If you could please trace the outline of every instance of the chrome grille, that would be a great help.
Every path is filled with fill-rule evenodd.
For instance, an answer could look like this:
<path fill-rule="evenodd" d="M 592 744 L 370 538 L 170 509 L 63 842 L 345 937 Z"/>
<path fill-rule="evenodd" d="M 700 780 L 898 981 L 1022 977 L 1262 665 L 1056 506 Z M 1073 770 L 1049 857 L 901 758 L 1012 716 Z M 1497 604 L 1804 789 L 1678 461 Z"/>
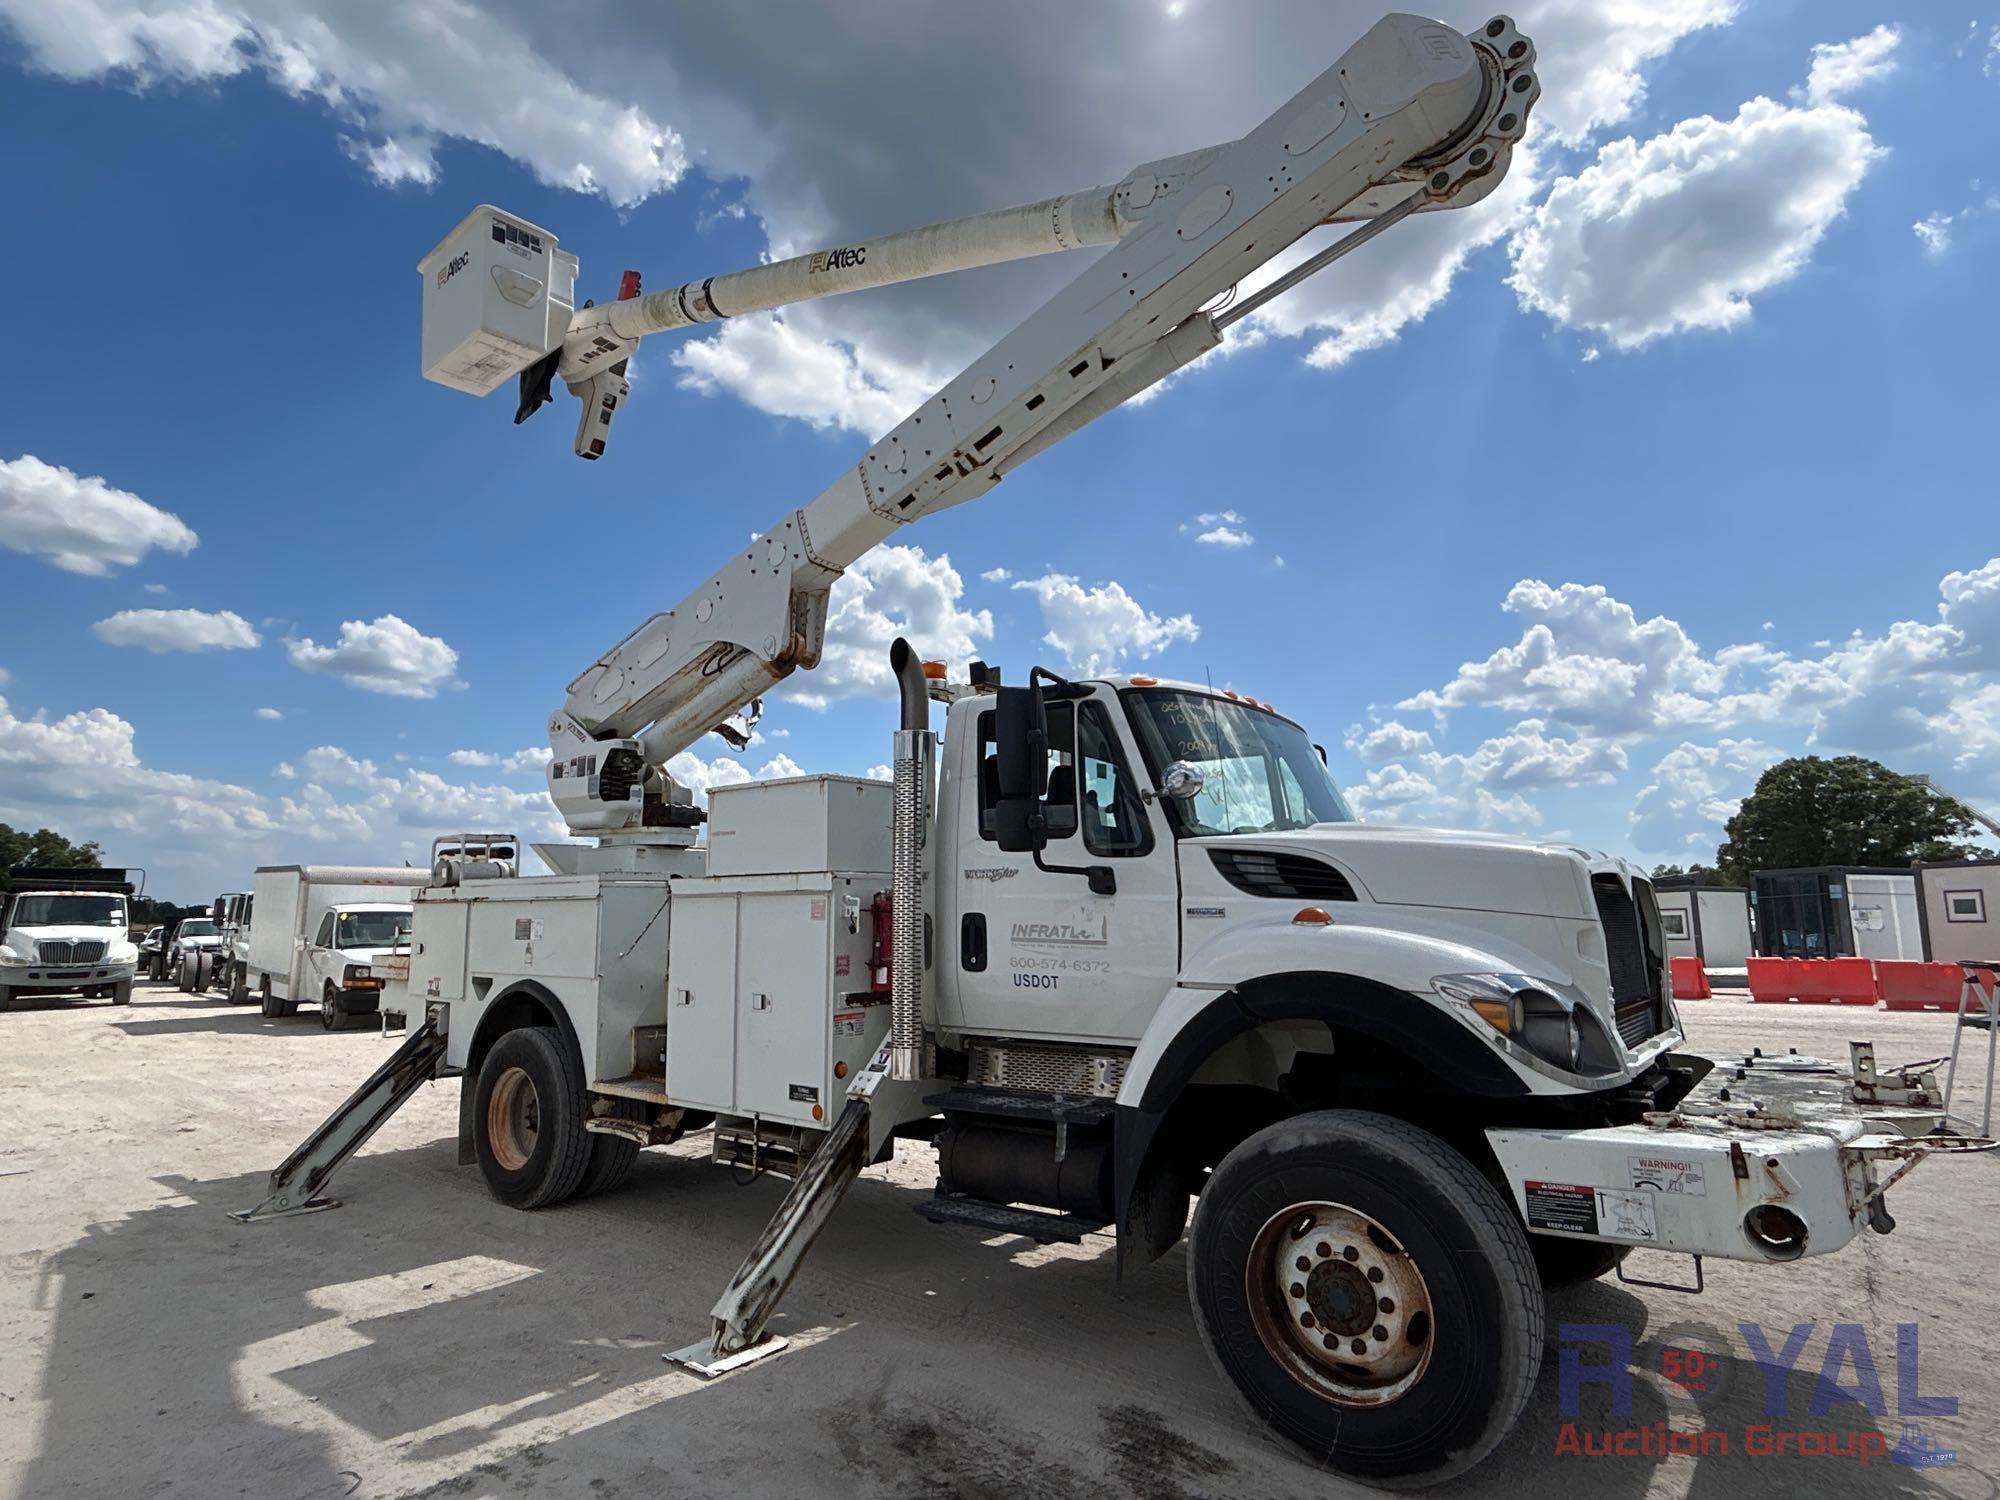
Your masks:
<path fill-rule="evenodd" d="M 1094 1097 L 1114 1097 L 1122 1084 L 1130 1058 L 1127 1053 L 1099 1053 L 1075 1048 L 1013 1044 L 1004 1047 L 977 1041 L 969 1043 L 967 1082 L 976 1086 Z"/>
<path fill-rule="evenodd" d="M 1636 903 L 1622 881 L 1612 874 L 1592 877 L 1592 888 L 1606 945 L 1616 1027 L 1627 1047 L 1641 1044 L 1661 1029 L 1659 964 L 1654 961 L 1647 935 L 1647 919 L 1641 904 L 1650 905 L 1653 899 L 1649 882 L 1634 883 L 1640 899 Z M 1652 926 L 1657 930 L 1657 915 L 1651 916 Z"/>
<path fill-rule="evenodd" d="M 88 964 L 102 961 L 106 951 L 106 943 L 98 941 L 52 940 L 37 942 L 37 956 L 39 961 L 46 964 Z"/>

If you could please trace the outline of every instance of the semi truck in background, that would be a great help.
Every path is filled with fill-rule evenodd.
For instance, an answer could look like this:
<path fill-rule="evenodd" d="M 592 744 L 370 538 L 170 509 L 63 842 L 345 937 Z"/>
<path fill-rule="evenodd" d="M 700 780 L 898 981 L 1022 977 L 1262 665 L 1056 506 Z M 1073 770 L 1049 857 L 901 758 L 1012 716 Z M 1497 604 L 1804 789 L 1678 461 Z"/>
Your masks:
<path fill-rule="evenodd" d="M 125 868 L 21 868 L 0 875 L 0 1010 L 5 1010 L 17 999 L 68 994 L 109 999 L 116 1005 L 129 1005 L 139 960 L 138 946 L 130 938 L 128 898 L 136 892 Z"/>
<path fill-rule="evenodd" d="M 384 981 L 375 966 L 408 940 L 411 924 L 409 893 L 432 879 L 427 868 L 321 865 L 264 866 L 256 870 L 250 900 L 254 915 L 246 930 L 243 985 L 258 999 L 265 1018 L 292 1016 L 302 1004 L 317 1006 L 324 1029 L 336 1030 L 351 1018 L 377 1014 Z"/>

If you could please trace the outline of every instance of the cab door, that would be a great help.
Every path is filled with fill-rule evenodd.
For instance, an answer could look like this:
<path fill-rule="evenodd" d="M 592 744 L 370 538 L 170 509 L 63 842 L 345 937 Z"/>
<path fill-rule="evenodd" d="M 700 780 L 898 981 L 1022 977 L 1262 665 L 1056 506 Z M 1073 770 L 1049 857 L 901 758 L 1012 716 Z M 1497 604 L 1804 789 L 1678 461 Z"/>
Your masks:
<path fill-rule="evenodd" d="M 1178 884 L 1173 843 L 1157 811 L 1142 798 L 1137 758 L 1115 692 L 1103 686 L 1082 699 L 1048 704 L 1050 766 L 1044 810 L 1051 836 L 1038 865 L 1033 853 L 1007 853 L 995 842 L 993 813 L 997 792 L 993 710 L 983 710 L 960 747 L 961 762 L 950 779 L 956 844 L 943 864 L 954 888 L 940 905 L 947 925 L 940 946 L 955 982 L 940 986 L 940 1018 L 975 1035 L 1030 1036 L 1129 1043 L 1136 1040 L 1177 977 L 1179 961 Z M 1085 869 L 1107 869 L 1116 888 L 1109 894 L 1094 893 Z"/>
<path fill-rule="evenodd" d="M 334 944 L 335 912 L 329 907 L 322 915 L 310 939 L 305 943 L 300 962 L 301 980 L 298 993 L 290 998 L 310 1003 L 318 1003 L 329 974 L 329 967 L 335 955 Z"/>

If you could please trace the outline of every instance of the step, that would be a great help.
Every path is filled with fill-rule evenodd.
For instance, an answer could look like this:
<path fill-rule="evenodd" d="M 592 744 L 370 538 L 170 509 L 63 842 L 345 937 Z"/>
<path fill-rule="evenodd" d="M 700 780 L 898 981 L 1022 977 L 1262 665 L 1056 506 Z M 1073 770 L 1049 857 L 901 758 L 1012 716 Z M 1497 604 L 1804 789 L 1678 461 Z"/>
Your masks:
<path fill-rule="evenodd" d="M 924 1104 L 948 1114 L 976 1114 L 1051 1121 L 1068 1124 L 1098 1124 L 1112 1120 L 1116 1102 L 1109 1098 L 1085 1097 L 1032 1091 L 988 1088 L 964 1085 L 925 1098 Z"/>
<path fill-rule="evenodd" d="M 964 1224 L 991 1232 L 1023 1236 L 1044 1244 L 1053 1243 L 1080 1244 L 1085 1235 L 1105 1227 L 1103 1222 L 1081 1216 L 1024 1208 L 940 1193 L 916 1206 L 916 1211 L 931 1222 Z"/>

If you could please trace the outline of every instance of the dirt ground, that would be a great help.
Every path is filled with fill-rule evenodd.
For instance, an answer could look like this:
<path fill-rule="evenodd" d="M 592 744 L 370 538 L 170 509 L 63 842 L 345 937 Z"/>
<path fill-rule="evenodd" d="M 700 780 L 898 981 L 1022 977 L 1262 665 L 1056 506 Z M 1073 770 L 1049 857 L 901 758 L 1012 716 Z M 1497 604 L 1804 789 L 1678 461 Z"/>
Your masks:
<path fill-rule="evenodd" d="M 455 1082 L 426 1088 L 341 1174 L 340 1210 L 248 1228 L 223 1213 L 259 1202 L 265 1173 L 386 1054 L 384 1040 L 143 985 L 130 1009 L 61 1001 L 0 1016 L 0 1495 L 15 1497 L 667 1496 L 1284 1497 L 1367 1493 L 1279 1449 L 1243 1416 L 1191 1333 L 1182 1251 L 1117 1282 L 1109 1236 L 1054 1249 L 923 1223 L 911 1209 L 930 1188 L 928 1150 L 869 1172 L 840 1209 L 774 1324 L 795 1341 L 787 1354 L 710 1384 L 663 1364 L 661 1354 L 703 1334 L 709 1306 L 785 1190 L 778 1180 L 739 1185 L 699 1160 L 699 1145 L 645 1153 L 629 1187 L 605 1199 L 533 1215 L 501 1208 L 454 1158 Z M 1531 1406 L 1509 1441 L 1448 1495 L 1514 1495 L 1559 1482 L 1572 1497 L 1993 1496 L 2000 1467 L 2000 1262 L 1984 1232 L 2000 1220 L 2000 1160 L 1933 1160 L 1891 1196 L 1901 1228 L 1831 1257 L 1773 1269 L 1710 1263 L 1704 1297 L 1601 1283 L 1551 1298 L 1549 1353 Z M 1874 1035 L 1887 1061 L 1948 1049 L 1949 1018 L 1770 1007 L 1727 998 L 1687 1006 L 1697 1046 L 1841 1053 L 1848 1034 Z M 1672 1427 L 1724 1432 L 1730 1449 L 1698 1458 L 1563 1454 L 1561 1324 L 1623 1325 L 1635 1350 L 1632 1414 L 1614 1414 L 1605 1387 L 1588 1386 L 1573 1433 Z M 1934 1466 L 1759 1452 L 1758 1426 L 1896 1444 L 1913 1409 L 1927 1438 L 1957 1461 Z M 1657 1374 L 1669 1328 L 1695 1322 L 1730 1350 L 1701 1410 Z M 1748 1359 L 1742 1323 L 1768 1331 L 1772 1349 L 1809 1324 L 1793 1374 L 1770 1393 L 1792 1414 L 1769 1419 L 1765 1374 Z M 1683 1278 L 1686 1260 L 1635 1256 L 1633 1273 Z M 1830 1349 L 1845 1396 L 1811 1407 Z M 1923 1413 L 1917 1397 L 1956 1397 L 1957 1415 Z M 1873 1374 L 1884 1400 L 1859 1402 Z"/>

